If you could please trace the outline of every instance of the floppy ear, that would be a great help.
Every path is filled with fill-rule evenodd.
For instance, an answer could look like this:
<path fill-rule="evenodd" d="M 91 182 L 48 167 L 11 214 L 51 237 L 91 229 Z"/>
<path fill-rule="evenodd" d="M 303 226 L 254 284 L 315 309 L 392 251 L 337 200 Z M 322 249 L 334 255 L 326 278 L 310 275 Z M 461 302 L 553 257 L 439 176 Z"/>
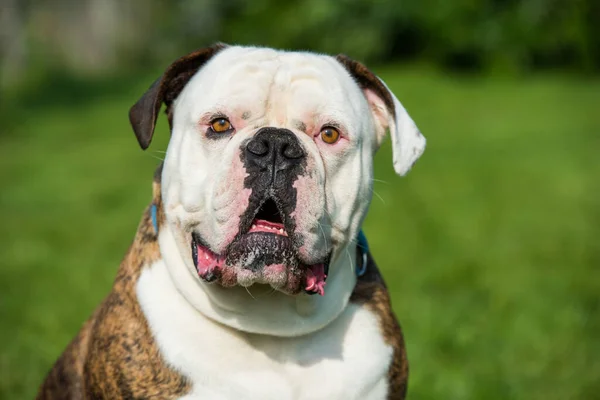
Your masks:
<path fill-rule="evenodd" d="M 156 80 L 135 104 L 131 108 L 129 112 L 129 119 L 133 129 L 141 148 L 145 150 L 151 142 L 158 114 L 163 103 L 167 106 L 167 113 L 170 126 L 172 123 L 172 116 L 171 105 L 191 78 L 198 70 L 199 68 L 221 50 L 228 46 L 222 43 L 218 43 L 210 47 L 200 49 L 178 59 L 169 66 L 160 78 Z"/>
<path fill-rule="evenodd" d="M 402 176 L 406 174 L 423 152 L 426 145 L 426 141 L 405 109 L 383 81 L 362 64 L 344 55 L 339 55 L 335 57 L 346 69 L 363 91 L 368 102 L 376 124 L 377 146 L 381 144 L 388 129 L 392 140 L 393 154 L 393 163 L 396 173 Z"/>

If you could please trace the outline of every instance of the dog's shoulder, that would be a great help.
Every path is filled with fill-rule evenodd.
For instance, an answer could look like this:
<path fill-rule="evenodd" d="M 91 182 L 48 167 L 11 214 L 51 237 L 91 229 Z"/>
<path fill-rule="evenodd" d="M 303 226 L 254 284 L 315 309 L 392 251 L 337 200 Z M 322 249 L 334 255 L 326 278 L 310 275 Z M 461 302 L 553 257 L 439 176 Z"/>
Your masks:
<path fill-rule="evenodd" d="M 388 373 L 389 393 L 388 399 L 404 399 L 406 394 L 408 374 L 408 364 L 404 340 L 402 331 L 392 309 L 390 296 L 381 274 L 374 261 L 370 253 L 368 256 L 368 264 L 365 274 L 358 278 L 356 286 L 351 296 L 350 301 L 355 304 L 365 307 L 377 317 L 381 334 L 385 341 L 393 350 L 393 355 Z"/>
<path fill-rule="evenodd" d="M 87 393 L 93 398 L 151 398 L 159 394 L 161 398 L 177 398 L 185 394 L 189 389 L 189 385 L 185 378 L 167 366 L 163 359 L 137 302 L 123 299 L 121 293 L 113 291 L 105 301 L 94 321 L 94 328 L 91 333 L 90 344 L 83 370 Z"/>

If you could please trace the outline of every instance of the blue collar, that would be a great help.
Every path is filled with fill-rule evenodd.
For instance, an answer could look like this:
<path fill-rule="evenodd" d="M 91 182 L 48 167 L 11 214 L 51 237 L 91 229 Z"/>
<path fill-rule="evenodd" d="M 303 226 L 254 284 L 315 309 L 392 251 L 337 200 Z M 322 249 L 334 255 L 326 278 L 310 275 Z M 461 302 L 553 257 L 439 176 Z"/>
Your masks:
<path fill-rule="evenodd" d="M 157 213 L 157 206 L 153 203 L 151 206 L 151 216 L 152 222 L 154 229 L 155 233 L 158 234 L 158 230 Z"/>
<path fill-rule="evenodd" d="M 368 242 L 364 233 L 362 229 L 359 232 L 357 239 L 357 247 L 362 256 L 360 258 L 361 264 L 359 267 L 357 264 L 356 273 L 357 277 L 361 277 L 366 273 L 368 262 L 368 257 L 369 247 Z"/>
<path fill-rule="evenodd" d="M 366 273 L 368 262 L 368 257 L 369 247 L 368 242 L 364 233 L 361 229 L 358 235 L 357 240 L 357 247 L 361 254 L 360 260 L 362 265 L 356 265 L 356 273 L 357 277 L 361 277 Z M 158 234 L 157 209 L 157 205 L 153 204 L 151 206 L 151 217 L 153 226 L 156 234 Z"/>

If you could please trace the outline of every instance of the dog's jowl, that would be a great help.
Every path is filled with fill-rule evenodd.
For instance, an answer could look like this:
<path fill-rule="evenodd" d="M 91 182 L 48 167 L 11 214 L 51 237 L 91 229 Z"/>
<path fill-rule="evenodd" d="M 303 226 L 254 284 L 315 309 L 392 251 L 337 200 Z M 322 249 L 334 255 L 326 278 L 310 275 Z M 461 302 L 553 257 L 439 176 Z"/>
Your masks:
<path fill-rule="evenodd" d="M 144 214 L 133 243 L 119 269 L 112 289 L 53 367 L 40 388 L 39 399 L 402 399 L 407 392 L 408 366 L 401 330 L 392 312 L 387 289 L 370 254 L 361 227 L 371 199 L 373 179 L 372 159 L 388 132 L 392 139 L 394 169 L 400 175 L 406 174 L 425 148 L 425 139 L 387 85 L 363 65 L 346 57 L 217 44 L 175 60 L 130 109 L 130 121 L 141 148 L 149 147 L 161 107 L 164 103 L 171 132 L 166 158 L 154 176 L 152 201 Z"/>

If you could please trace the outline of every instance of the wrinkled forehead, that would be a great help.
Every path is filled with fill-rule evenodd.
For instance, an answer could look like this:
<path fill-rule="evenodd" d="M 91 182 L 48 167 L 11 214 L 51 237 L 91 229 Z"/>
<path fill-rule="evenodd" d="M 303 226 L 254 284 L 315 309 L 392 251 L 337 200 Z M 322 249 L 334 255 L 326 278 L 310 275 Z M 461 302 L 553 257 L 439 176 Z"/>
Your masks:
<path fill-rule="evenodd" d="M 318 115 L 329 115 L 334 118 L 355 115 L 362 106 L 360 90 L 343 67 L 332 57 L 308 53 L 278 51 L 270 49 L 233 47 L 223 50 L 198 71 L 181 93 L 180 100 L 185 99 L 186 104 L 193 104 L 195 110 L 211 108 L 223 108 L 230 112 L 240 112 L 253 119 L 264 117 L 283 123 L 291 118 L 302 120 Z"/>

